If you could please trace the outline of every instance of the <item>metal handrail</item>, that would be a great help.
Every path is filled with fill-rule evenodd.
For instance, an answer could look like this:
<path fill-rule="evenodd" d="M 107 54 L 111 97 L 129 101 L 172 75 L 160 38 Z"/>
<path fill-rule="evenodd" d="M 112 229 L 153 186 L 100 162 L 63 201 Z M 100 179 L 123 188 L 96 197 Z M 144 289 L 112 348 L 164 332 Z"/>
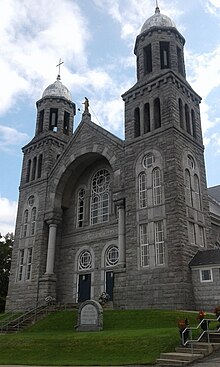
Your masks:
<path fill-rule="evenodd" d="M 36 318 L 39 313 L 43 311 L 47 311 L 45 312 L 47 315 L 49 307 L 51 307 L 51 305 L 49 304 L 45 304 L 45 303 L 41 305 L 38 305 L 34 308 L 28 311 L 22 315 L 5 323 L 2 324 L 0 330 L 2 331 L 0 332 L 7 331 L 8 331 L 9 327 L 15 329 L 13 330 L 18 331 L 20 328 L 21 324 L 25 321 L 32 319 L 36 321 Z"/>
<path fill-rule="evenodd" d="M 207 335 L 207 339 L 209 344 L 210 342 L 210 337 L 209 332 L 216 333 L 216 334 L 220 332 L 220 327 L 216 330 L 209 329 L 209 323 L 212 322 L 216 322 L 216 321 L 220 322 L 220 316 L 219 316 L 215 319 L 211 318 L 205 318 L 201 320 L 199 324 L 195 327 L 187 327 L 183 330 L 182 335 L 182 345 L 185 346 L 188 344 L 191 344 L 191 350 L 193 354 L 193 342 L 199 342 L 206 333 Z M 192 334 L 193 330 L 198 330 L 201 326 L 204 321 L 207 323 L 207 330 L 205 330 L 201 333 L 197 339 L 192 339 Z M 190 340 L 188 337 L 184 343 L 184 336 L 187 331 L 189 331 L 190 336 Z"/>

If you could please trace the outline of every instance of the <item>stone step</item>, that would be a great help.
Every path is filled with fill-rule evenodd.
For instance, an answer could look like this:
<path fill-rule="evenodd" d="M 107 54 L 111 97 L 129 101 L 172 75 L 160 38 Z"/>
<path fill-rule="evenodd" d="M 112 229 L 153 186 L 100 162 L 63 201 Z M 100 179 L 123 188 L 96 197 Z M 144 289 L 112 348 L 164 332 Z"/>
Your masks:
<path fill-rule="evenodd" d="M 201 355 L 205 356 L 209 355 L 209 352 L 207 348 L 197 348 L 194 346 L 193 348 L 189 347 L 176 347 L 175 350 L 176 352 L 181 353 L 188 353 L 203 354 Z"/>
<path fill-rule="evenodd" d="M 164 359 L 168 358 L 166 359 L 184 360 L 192 362 L 193 361 L 196 359 L 202 358 L 204 356 L 201 354 L 183 353 L 172 352 L 170 353 L 162 353 L 160 354 L 160 358 Z"/>
<path fill-rule="evenodd" d="M 163 366 L 176 367 L 188 365 L 188 364 L 192 362 L 185 360 L 166 359 L 161 358 L 156 360 L 157 364 L 158 367 Z"/>

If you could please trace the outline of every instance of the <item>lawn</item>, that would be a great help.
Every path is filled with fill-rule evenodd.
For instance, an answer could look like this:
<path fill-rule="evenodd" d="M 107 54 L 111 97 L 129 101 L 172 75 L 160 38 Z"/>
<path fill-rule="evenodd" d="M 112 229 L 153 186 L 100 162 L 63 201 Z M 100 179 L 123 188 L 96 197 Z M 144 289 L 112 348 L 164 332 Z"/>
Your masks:
<path fill-rule="evenodd" d="M 0 335 L 0 364 L 45 365 L 55 366 L 64 365 L 103 365 L 153 364 L 162 352 L 172 351 L 180 343 L 177 323 L 178 319 L 188 317 L 191 326 L 196 325 L 196 314 L 187 312 L 152 310 L 124 310 L 118 311 L 106 310 L 104 313 L 104 326 L 103 331 L 97 332 L 76 332 L 74 328 L 77 318 L 77 311 L 61 311 L 53 313 L 29 328 L 16 334 L 10 334 Z"/>

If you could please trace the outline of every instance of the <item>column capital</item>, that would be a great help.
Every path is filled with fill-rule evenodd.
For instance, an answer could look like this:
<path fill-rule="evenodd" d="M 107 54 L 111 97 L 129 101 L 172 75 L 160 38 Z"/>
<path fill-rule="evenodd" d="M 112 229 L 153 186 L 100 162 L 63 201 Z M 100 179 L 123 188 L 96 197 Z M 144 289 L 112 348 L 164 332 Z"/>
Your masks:
<path fill-rule="evenodd" d="M 45 213 L 45 215 L 44 219 L 46 222 L 46 223 L 50 225 L 51 224 L 57 225 L 61 222 L 62 218 L 62 210 L 58 210 L 60 211 L 49 211 Z"/>

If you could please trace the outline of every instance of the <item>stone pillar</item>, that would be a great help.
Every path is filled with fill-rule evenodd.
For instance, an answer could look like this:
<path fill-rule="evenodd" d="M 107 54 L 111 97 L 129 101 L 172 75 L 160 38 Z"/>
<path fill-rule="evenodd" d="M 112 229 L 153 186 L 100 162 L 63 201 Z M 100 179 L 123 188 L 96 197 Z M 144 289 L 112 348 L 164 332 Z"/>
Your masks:
<path fill-rule="evenodd" d="M 118 209 L 118 237 L 119 255 L 119 265 L 125 265 L 126 261 L 125 250 L 125 204 L 123 199 L 117 203 Z"/>
<path fill-rule="evenodd" d="M 143 136 L 144 134 L 144 106 L 145 105 L 141 104 L 140 109 L 140 135 Z"/>
<path fill-rule="evenodd" d="M 57 223 L 49 223 L 49 231 L 48 242 L 47 257 L 46 270 L 46 274 L 53 274 L 54 272 L 54 267 L 55 253 L 56 235 L 57 227 Z"/>

